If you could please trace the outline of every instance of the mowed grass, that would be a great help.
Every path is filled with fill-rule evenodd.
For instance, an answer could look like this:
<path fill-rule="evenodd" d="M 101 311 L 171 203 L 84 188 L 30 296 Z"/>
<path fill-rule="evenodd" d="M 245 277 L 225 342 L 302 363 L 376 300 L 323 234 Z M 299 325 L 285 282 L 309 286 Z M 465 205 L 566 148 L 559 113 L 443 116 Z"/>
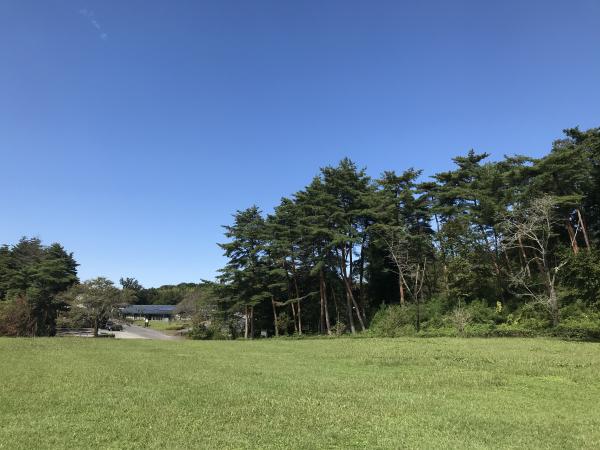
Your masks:
<path fill-rule="evenodd" d="M 155 320 L 151 320 L 148 324 L 150 328 L 160 331 L 173 331 L 169 334 L 176 334 L 176 331 L 192 326 L 192 321 L 169 321 Z M 138 326 L 144 327 L 144 320 L 137 320 L 132 323 Z"/>
<path fill-rule="evenodd" d="M 168 341 L 56 338 L 52 339 L 0 339 L 0 448 L 288 448 L 600 448 L 600 345 L 539 339 L 353 339 L 232 341 Z"/>

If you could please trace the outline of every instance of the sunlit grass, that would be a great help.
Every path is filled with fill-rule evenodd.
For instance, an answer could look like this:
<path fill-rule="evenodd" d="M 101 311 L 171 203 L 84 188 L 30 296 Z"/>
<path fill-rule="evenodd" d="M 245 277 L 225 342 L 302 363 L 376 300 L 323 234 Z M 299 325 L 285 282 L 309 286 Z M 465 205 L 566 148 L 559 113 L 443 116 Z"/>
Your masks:
<path fill-rule="evenodd" d="M 0 448 L 248 448 L 449 448 L 600 448 L 600 344 L 538 339 L 396 339 L 266 340 L 250 342 L 57 339 L 0 339 Z"/>
<path fill-rule="evenodd" d="M 183 329 L 192 325 L 191 321 L 179 321 L 171 320 L 173 321 L 153 320 L 149 320 L 149 327 L 161 331 L 175 331 Z M 144 325 L 144 320 L 135 320 L 132 324 L 143 327 Z"/>

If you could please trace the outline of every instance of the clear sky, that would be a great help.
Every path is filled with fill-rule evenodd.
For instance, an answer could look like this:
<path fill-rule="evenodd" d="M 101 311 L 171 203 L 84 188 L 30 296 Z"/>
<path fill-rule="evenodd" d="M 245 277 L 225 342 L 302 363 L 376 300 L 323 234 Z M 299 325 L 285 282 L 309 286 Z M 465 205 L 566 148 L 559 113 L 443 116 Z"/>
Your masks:
<path fill-rule="evenodd" d="M 103 1 L 1 0 L 0 5 L 0 243 L 14 244 L 22 235 L 38 236 L 46 243 L 60 241 L 80 261 L 80 278 L 135 276 L 145 287 L 211 278 L 224 261 L 216 242 L 223 241 L 221 225 L 230 223 L 233 211 L 255 204 L 269 211 L 279 200 L 305 186 L 319 169 L 348 155 L 375 177 L 385 169 L 423 168 L 427 176 L 450 167 L 450 158 L 473 148 L 500 157 L 506 153 L 544 154 L 564 128 L 600 126 L 600 0 L 486 1 L 233 1 Z"/>

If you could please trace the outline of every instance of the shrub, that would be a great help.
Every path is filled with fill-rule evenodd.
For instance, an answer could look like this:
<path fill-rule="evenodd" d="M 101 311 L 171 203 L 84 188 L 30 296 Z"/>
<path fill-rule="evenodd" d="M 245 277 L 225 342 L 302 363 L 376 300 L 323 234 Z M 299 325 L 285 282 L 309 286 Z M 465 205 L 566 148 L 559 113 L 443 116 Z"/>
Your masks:
<path fill-rule="evenodd" d="M 514 322 L 524 324 L 526 323 L 530 326 L 534 326 L 540 328 L 548 328 L 551 324 L 549 313 L 545 306 L 539 303 L 534 302 L 530 302 L 524 304 L 514 312 L 513 316 L 515 317 Z"/>
<path fill-rule="evenodd" d="M 373 317 L 368 335 L 376 337 L 398 337 L 402 336 L 443 337 L 461 336 L 466 337 L 520 337 L 551 336 L 565 339 L 588 340 L 600 340 L 600 312 L 586 305 L 583 301 L 575 302 L 561 309 L 561 323 L 553 329 L 547 309 L 542 304 L 528 303 L 511 312 L 509 307 L 498 303 L 493 307 L 487 307 L 482 301 L 473 301 L 469 305 L 455 309 L 445 315 L 441 314 L 446 304 L 444 298 L 437 298 L 425 303 L 421 311 L 421 327 L 419 332 L 415 332 L 415 305 L 402 306 L 382 306 Z"/>
<path fill-rule="evenodd" d="M 373 335 L 379 337 L 392 337 L 403 336 L 415 333 L 415 325 L 416 317 L 414 307 L 408 306 L 393 305 L 391 306 L 383 306 L 375 315 L 372 321 L 370 329 Z"/>
<path fill-rule="evenodd" d="M 436 296 L 429 299 L 421 304 L 422 310 L 422 317 L 432 318 L 440 318 L 453 309 L 453 302 L 444 296 Z"/>
<path fill-rule="evenodd" d="M 234 337 L 228 325 L 222 321 L 214 320 L 210 322 L 198 323 L 193 326 L 188 335 L 191 339 L 200 340 L 228 340 Z"/>
<path fill-rule="evenodd" d="M 519 325 L 504 323 L 504 324 L 497 325 L 493 331 L 493 335 L 499 337 L 533 337 L 540 334 L 539 332 Z"/>
<path fill-rule="evenodd" d="M 277 326 L 279 333 L 283 334 L 287 334 L 289 328 L 292 321 L 286 312 L 281 312 L 277 317 Z"/>
<path fill-rule="evenodd" d="M 336 336 L 340 336 L 344 334 L 345 333 L 347 328 L 345 323 L 344 323 L 340 321 L 335 324 L 335 325 L 331 327 L 332 334 Z"/>
<path fill-rule="evenodd" d="M 589 306 L 596 306 L 600 305 L 600 251 L 594 249 L 574 254 L 569 250 L 565 251 L 564 257 L 569 261 L 559 273 L 559 277 L 564 290 L 562 300 L 563 304 L 571 304 L 575 302 Z"/>
<path fill-rule="evenodd" d="M 600 314 L 595 312 L 590 312 L 588 313 L 582 312 L 578 315 L 565 318 L 561 322 L 557 327 L 551 330 L 552 335 L 559 337 L 570 339 L 585 340 L 600 340 Z"/>
<path fill-rule="evenodd" d="M 501 307 L 491 308 L 485 305 L 484 301 L 472 301 L 465 309 L 470 313 L 472 322 L 482 324 L 488 324 L 499 323 L 503 321 L 501 314 Z"/>
<path fill-rule="evenodd" d="M 442 327 L 422 329 L 418 334 L 418 336 L 423 337 L 457 337 L 458 335 L 456 328 L 452 327 L 444 326 L 440 326 Z"/>
<path fill-rule="evenodd" d="M 451 323 L 455 326 L 457 330 L 460 335 L 465 335 L 465 329 L 467 325 L 471 322 L 472 318 L 471 314 L 466 308 L 459 307 L 454 310 L 449 316 Z"/>
<path fill-rule="evenodd" d="M 90 328 L 93 326 L 89 319 L 85 314 L 81 314 L 79 310 L 81 308 L 76 308 L 69 311 L 65 313 L 60 314 L 57 318 L 56 324 L 57 328 Z"/>
<path fill-rule="evenodd" d="M 495 326 L 492 324 L 472 323 L 465 326 L 463 333 L 464 336 L 475 337 L 488 337 L 493 336 L 495 331 Z"/>
<path fill-rule="evenodd" d="M 203 324 L 198 324 L 193 327 L 190 331 L 188 335 L 191 339 L 198 340 L 205 340 L 212 339 L 212 335 L 209 327 Z"/>
<path fill-rule="evenodd" d="M 19 297 L 14 300 L 2 302 L 0 304 L 0 336 L 28 336 L 32 335 L 35 321 L 31 313 L 31 309 L 26 299 Z"/>

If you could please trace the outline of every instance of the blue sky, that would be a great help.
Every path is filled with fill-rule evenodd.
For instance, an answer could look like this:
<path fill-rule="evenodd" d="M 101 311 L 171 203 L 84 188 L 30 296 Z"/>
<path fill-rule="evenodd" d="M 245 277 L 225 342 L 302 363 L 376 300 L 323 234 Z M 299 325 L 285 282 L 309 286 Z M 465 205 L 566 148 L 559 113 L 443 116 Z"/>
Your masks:
<path fill-rule="evenodd" d="M 146 287 L 212 277 L 224 261 L 215 242 L 223 241 L 221 225 L 229 223 L 233 212 L 255 203 L 268 211 L 281 197 L 304 187 L 320 167 L 349 156 L 375 176 L 386 169 L 423 168 L 427 176 L 450 167 L 450 158 L 473 148 L 500 157 L 506 153 L 544 154 L 564 128 L 600 126 L 600 2 L 596 1 L 270 1 L 57 1 L 3 0 L 0 4 L 0 243 L 15 243 L 22 234 L 60 242 L 80 261 L 80 278 L 136 276 Z"/>

